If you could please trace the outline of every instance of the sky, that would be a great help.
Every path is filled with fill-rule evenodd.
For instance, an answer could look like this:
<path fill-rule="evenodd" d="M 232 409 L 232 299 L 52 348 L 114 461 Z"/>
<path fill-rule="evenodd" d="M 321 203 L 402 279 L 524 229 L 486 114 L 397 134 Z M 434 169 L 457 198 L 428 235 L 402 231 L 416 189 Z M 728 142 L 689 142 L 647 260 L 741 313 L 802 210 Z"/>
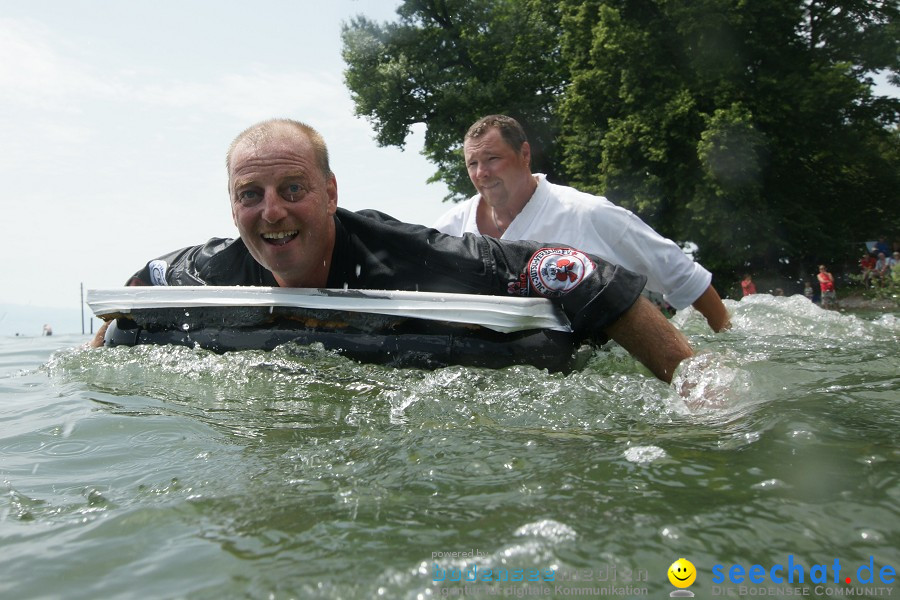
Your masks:
<path fill-rule="evenodd" d="M 287 117 L 305 121 L 319 130 L 328 142 L 341 206 L 353 210 L 375 208 L 407 221 L 429 224 L 448 208 L 444 184 L 427 184 L 435 169 L 420 153 L 424 129 L 415 130 L 405 149 L 377 147 L 371 125 L 357 116 L 343 79 L 340 27 L 358 13 L 379 21 L 396 20 L 394 0 L 259 0 L 253 3 L 229 0 L 157 0 L 149 2 L 86 0 L 0 0 L 0 177 L 17 191 L 2 203 L 0 246 L 2 253 L 0 304 L 77 308 L 81 289 L 118 287 L 153 257 L 215 237 L 236 237 L 231 218 L 223 156 L 232 139 L 247 126 L 270 117 Z"/>

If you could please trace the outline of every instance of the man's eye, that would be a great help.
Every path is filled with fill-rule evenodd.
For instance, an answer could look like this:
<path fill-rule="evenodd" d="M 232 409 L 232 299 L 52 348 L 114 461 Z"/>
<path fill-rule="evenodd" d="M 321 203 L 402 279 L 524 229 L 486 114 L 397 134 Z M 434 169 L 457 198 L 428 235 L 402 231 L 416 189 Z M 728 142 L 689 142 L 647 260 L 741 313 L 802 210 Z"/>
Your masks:
<path fill-rule="evenodd" d="M 256 204 L 261 201 L 262 195 L 258 192 L 254 190 L 243 190 L 238 193 L 238 199 L 241 204 L 247 206 Z"/>
<path fill-rule="evenodd" d="M 290 202 L 295 202 L 301 200 L 306 192 L 304 185 L 297 183 L 285 185 L 283 195 L 284 199 Z"/>

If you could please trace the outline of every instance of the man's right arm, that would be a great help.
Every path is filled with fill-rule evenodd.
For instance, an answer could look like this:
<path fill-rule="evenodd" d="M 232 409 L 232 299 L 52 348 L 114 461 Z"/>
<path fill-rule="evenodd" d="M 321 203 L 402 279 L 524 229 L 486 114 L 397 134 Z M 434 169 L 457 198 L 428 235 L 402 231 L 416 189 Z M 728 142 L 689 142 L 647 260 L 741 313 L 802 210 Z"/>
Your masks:
<path fill-rule="evenodd" d="M 105 321 L 98 329 L 94 337 L 87 345 L 92 348 L 98 348 L 104 345 L 106 331 L 109 327 L 112 321 Z M 151 261 L 145 268 L 137 272 L 131 277 L 125 287 L 142 286 L 150 285 L 141 278 L 142 275 L 149 279 L 149 266 L 155 261 Z"/>
<path fill-rule="evenodd" d="M 532 289 L 542 296 L 539 283 L 549 281 L 559 283 L 569 280 L 574 284 L 565 291 L 547 296 L 556 299 L 569 317 L 575 332 L 600 341 L 607 337 L 617 342 L 650 370 L 660 380 L 671 383 L 675 370 L 682 360 L 694 354 L 687 340 L 641 293 L 647 278 L 598 258 L 586 255 L 576 250 L 569 251 L 559 248 L 544 248 L 533 255 L 526 270 Z M 588 258 L 594 262 L 582 276 L 559 270 L 562 265 L 577 262 L 581 258 Z M 555 272 L 545 269 L 554 262 L 548 258 L 557 256 Z"/>
<path fill-rule="evenodd" d="M 649 369 L 656 377 L 667 383 L 671 383 L 675 370 L 683 360 L 694 354 L 685 336 L 679 331 L 644 297 L 639 297 L 635 303 L 617 320 L 606 328 L 606 333 Z"/>
<path fill-rule="evenodd" d="M 98 329 L 94 337 L 87 345 L 91 348 L 101 348 L 104 344 L 105 334 L 110 324 L 110 321 L 105 321 Z"/>

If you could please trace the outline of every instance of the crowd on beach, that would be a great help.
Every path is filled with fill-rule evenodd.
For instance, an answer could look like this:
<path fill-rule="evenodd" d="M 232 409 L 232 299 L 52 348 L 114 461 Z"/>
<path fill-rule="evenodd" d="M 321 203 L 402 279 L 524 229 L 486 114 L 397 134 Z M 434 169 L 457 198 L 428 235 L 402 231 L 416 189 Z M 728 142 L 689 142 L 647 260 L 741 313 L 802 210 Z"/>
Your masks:
<path fill-rule="evenodd" d="M 864 289 L 883 289 L 900 285 L 900 242 L 888 243 L 886 237 L 882 235 L 877 242 L 865 242 L 866 249 L 858 263 L 860 273 L 850 276 L 850 281 L 859 281 Z M 818 266 L 816 277 L 803 280 L 803 293 L 810 301 L 821 304 L 823 308 L 836 308 L 836 281 L 834 276 L 825 264 Z M 752 274 L 745 274 L 740 283 L 742 297 L 758 293 Z M 785 295 L 781 288 L 776 288 L 770 292 L 777 296 Z"/>
<path fill-rule="evenodd" d="M 859 262 L 861 280 L 865 288 L 884 287 L 892 283 L 896 284 L 900 283 L 900 243 L 895 242 L 892 249 L 884 236 L 877 241 L 867 246 L 867 251 L 862 256 Z"/>

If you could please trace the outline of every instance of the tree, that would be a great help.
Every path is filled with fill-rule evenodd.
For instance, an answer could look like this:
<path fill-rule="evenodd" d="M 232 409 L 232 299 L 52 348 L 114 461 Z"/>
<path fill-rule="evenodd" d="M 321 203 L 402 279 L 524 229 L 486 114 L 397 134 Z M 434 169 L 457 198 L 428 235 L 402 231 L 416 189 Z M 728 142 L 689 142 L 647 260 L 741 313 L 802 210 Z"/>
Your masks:
<path fill-rule="evenodd" d="M 554 114 L 564 83 L 558 46 L 559 26 L 554 3 L 540 0 L 407 0 L 398 8 L 399 22 L 380 24 L 359 16 L 343 27 L 343 56 L 348 65 L 344 78 L 356 105 L 356 112 L 373 123 L 378 144 L 402 147 L 413 123 L 426 123 L 424 154 L 439 167 L 431 180 L 444 180 L 451 193 L 448 198 L 460 199 L 472 193 L 461 155 L 462 139 L 469 125 L 482 116 L 495 113 L 511 115 L 524 124 L 533 148 L 535 167 L 551 174 L 560 172 L 560 162 L 553 152 L 556 133 Z"/>
<path fill-rule="evenodd" d="M 804 2 L 709 0 L 561 0 L 564 56 L 572 82 L 560 104 L 561 150 L 567 175 L 575 186 L 603 194 L 635 211 L 662 232 L 676 239 L 697 240 L 706 265 L 720 270 L 735 270 L 749 264 L 773 268 L 783 256 L 809 261 L 843 257 L 834 240 L 859 241 L 885 221 L 884 206 L 895 204 L 900 165 L 896 161 L 897 134 L 889 128 L 900 118 L 900 102 L 872 96 L 867 74 L 882 68 L 897 72 L 897 9 L 895 4 L 857 1 Z M 862 194 L 866 202 L 852 202 Z"/>
<path fill-rule="evenodd" d="M 439 168 L 434 178 L 447 182 L 453 200 L 471 194 L 459 151 L 466 127 L 480 116 L 496 112 L 512 115 L 524 124 L 536 153 L 534 170 L 547 173 L 551 180 L 605 196 L 629 208 L 667 236 L 699 244 L 704 265 L 729 276 L 738 269 L 776 267 L 786 257 L 809 264 L 857 255 L 859 242 L 876 234 L 900 232 L 900 216 L 894 208 L 900 183 L 900 100 L 872 95 L 872 73 L 886 72 L 900 85 L 899 25 L 897 1 L 843 0 L 406 0 L 398 10 L 399 23 L 376 24 L 359 17 L 343 29 L 346 80 L 360 114 L 372 121 L 379 143 L 401 146 L 413 123 L 426 123 L 425 153 Z"/>

